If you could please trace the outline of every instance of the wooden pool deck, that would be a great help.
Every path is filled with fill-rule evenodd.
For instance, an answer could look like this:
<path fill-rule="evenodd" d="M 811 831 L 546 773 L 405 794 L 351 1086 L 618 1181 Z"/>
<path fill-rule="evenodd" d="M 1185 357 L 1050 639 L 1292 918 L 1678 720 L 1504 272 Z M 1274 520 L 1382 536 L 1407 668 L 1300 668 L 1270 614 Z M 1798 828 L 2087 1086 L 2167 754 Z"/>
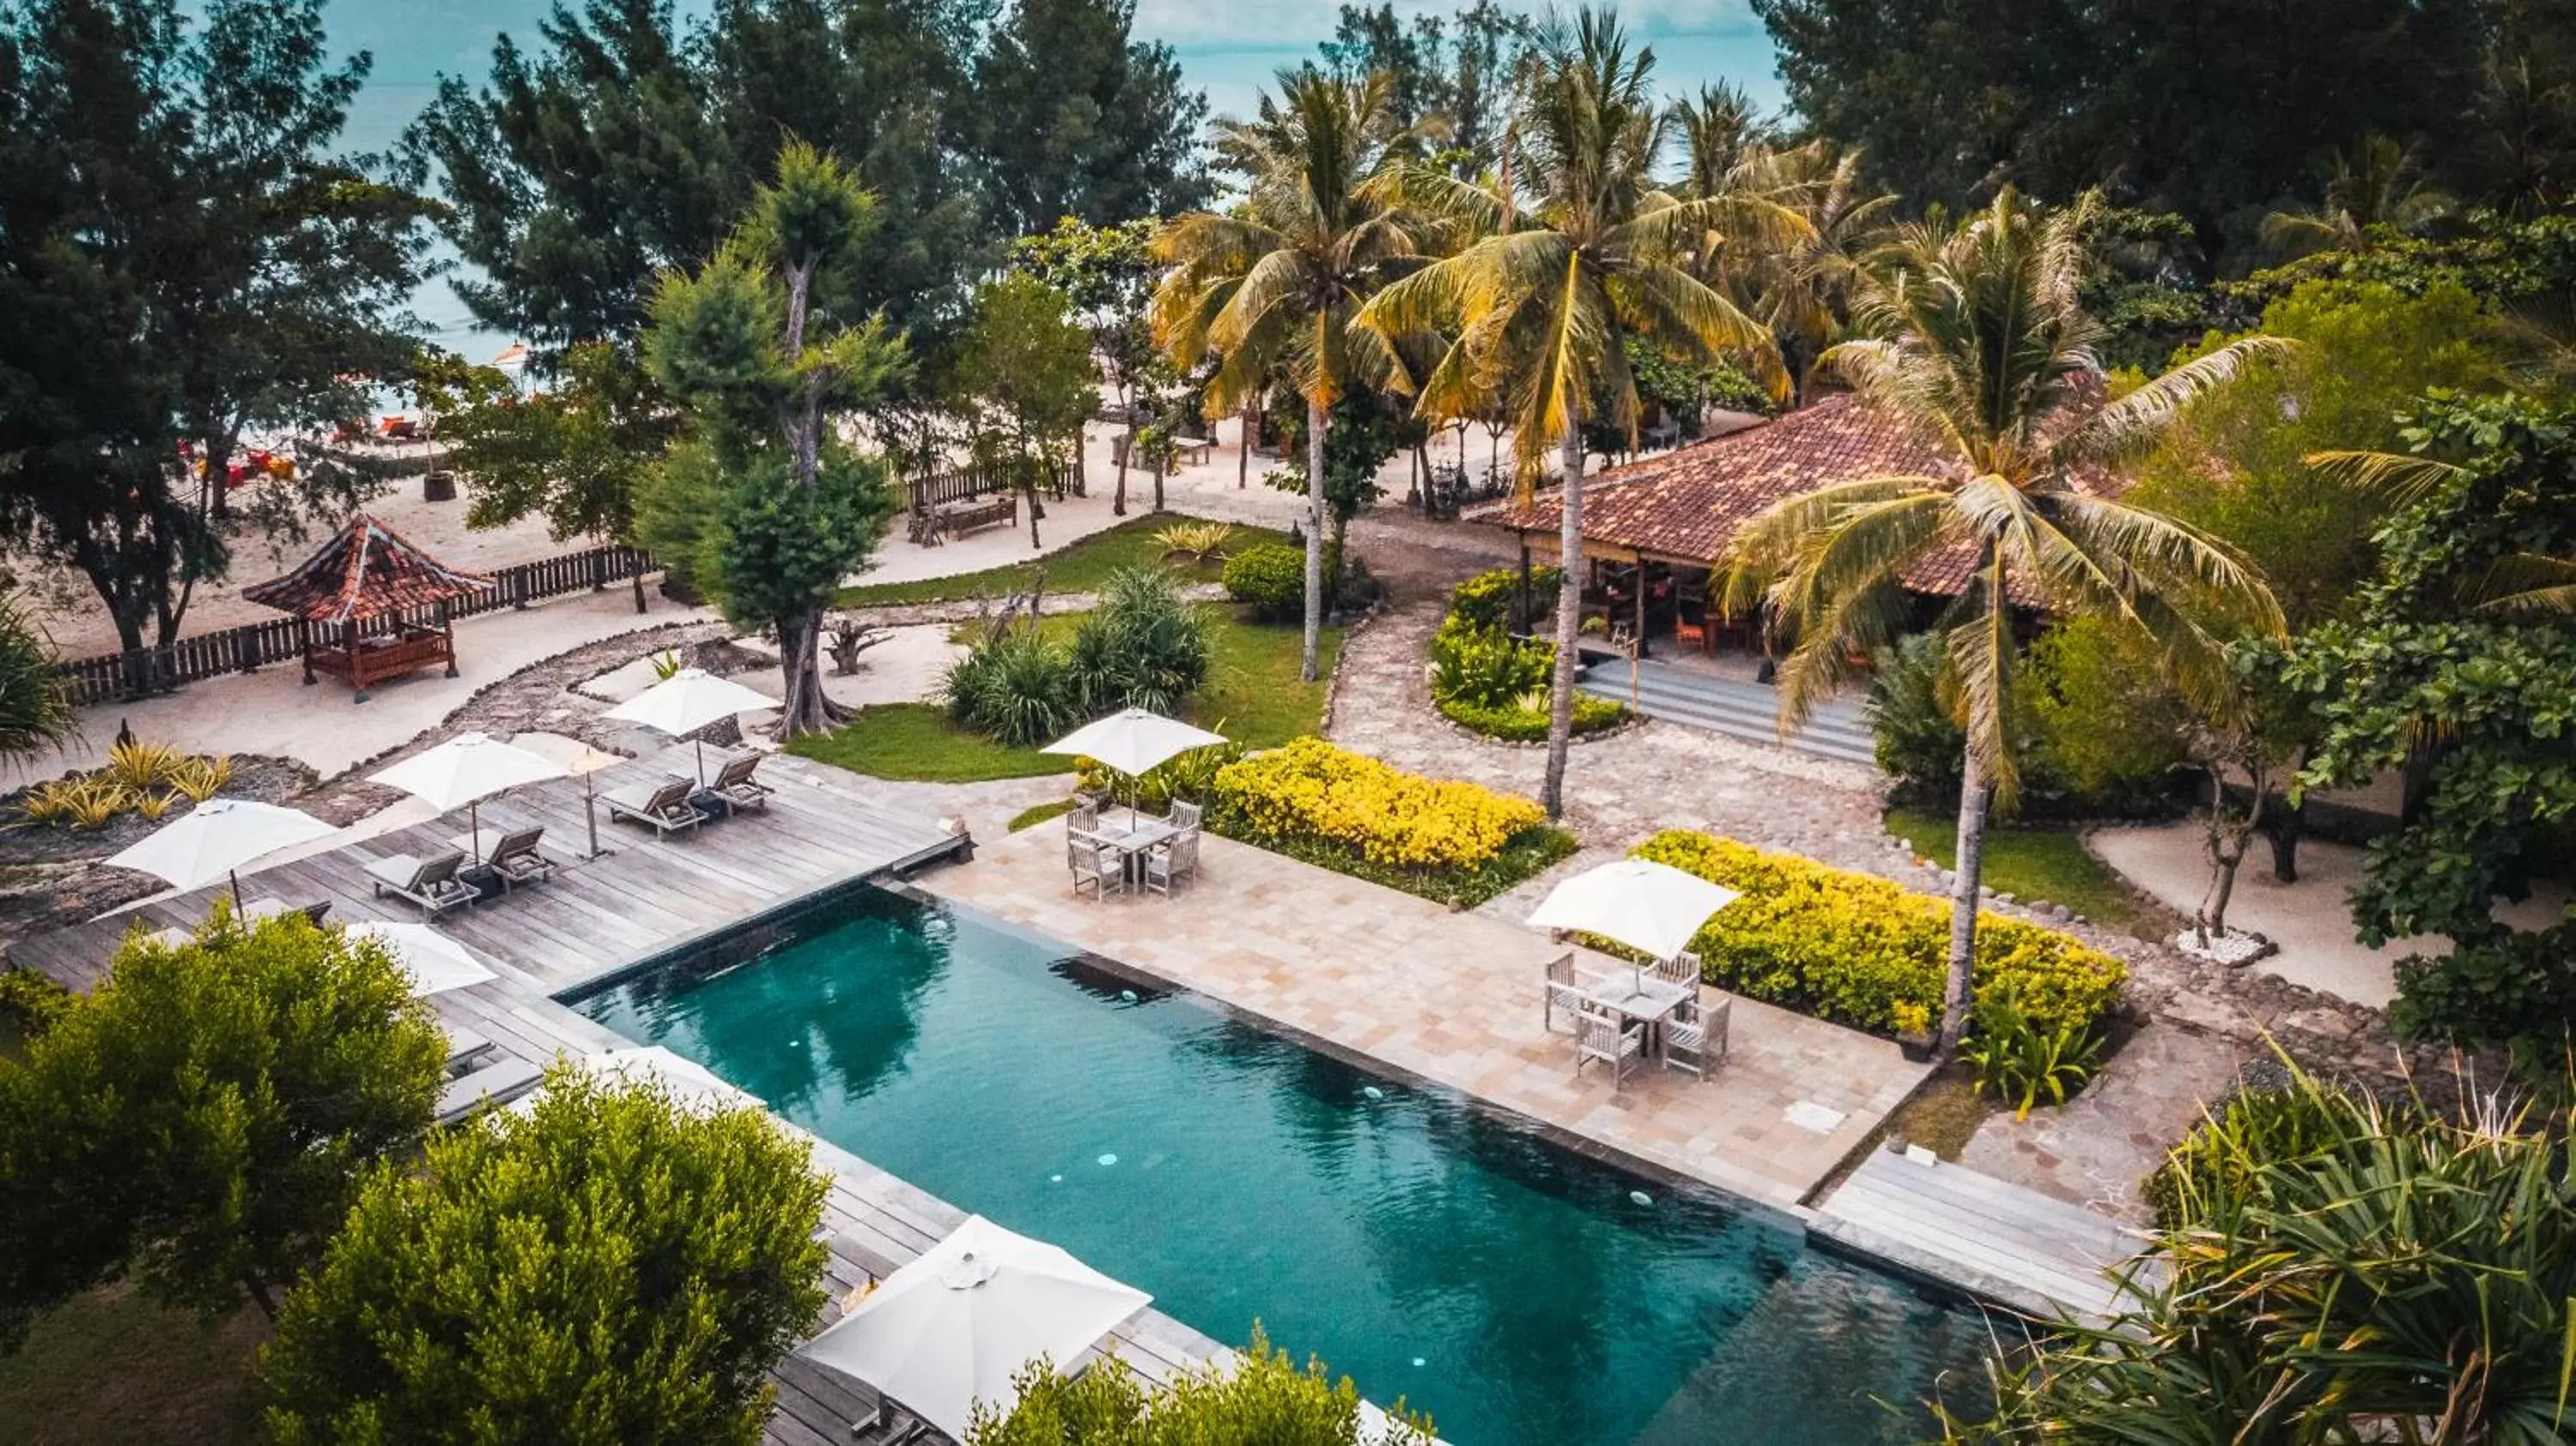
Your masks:
<path fill-rule="evenodd" d="M 1842 1246 L 1960 1287 L 2040 1320 L 2066 1314 L 2096 1325 L 2119 1308 L 2121 1292 L 2105 1271 L 2136 1256 L 2147 1243 L 2115 1221 L 2032 1190 L 1949 1163 L 1926 1163 L 1884 1150 L 1871 1152 L 1821 1203 L 1810 1232 Z"/>

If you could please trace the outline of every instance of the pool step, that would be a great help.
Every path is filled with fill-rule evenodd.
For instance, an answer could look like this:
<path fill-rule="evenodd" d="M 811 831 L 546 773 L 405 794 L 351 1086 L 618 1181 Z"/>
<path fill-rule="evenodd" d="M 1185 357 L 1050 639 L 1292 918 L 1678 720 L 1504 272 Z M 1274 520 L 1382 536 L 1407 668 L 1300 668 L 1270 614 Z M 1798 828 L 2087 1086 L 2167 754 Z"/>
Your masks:
<path fill-rule="evenodd" d="M 1647 716 L 1766 745 L 1784 747 L 1818 756 L 1875 767 L 1874 740 L 1864 709 L 1858 702 L 1838 699 L 1819 707 L 1802 730 L 1783 741 L 1777 729 L 1779 693 L 1767 685 L 1722 678 L 1647 659 L 1638 663 L 1637 707 Z M 1622 660 L 1592 662 L 1579 684 L 1589 694 L 1624 703 L 1630 702 L 1628 667 Z"/>

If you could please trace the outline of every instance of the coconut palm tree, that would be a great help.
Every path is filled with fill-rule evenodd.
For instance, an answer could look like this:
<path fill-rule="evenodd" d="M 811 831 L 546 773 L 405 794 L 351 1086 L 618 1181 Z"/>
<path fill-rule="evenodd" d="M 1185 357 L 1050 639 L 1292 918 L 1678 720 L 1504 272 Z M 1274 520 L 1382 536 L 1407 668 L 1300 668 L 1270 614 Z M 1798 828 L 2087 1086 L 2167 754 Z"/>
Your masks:
<path fill-rule="evenodd" d="M 1842 151 L 1826 140 L 1799 146 L 1757 150 L 1745 160 L 1734 181 L 1739 188 L 1789 208 L 1807 224 L 1780 244 L 1739 247 L 1740 257 L 1728 258 L 1723 247 L 1712 253 L 1731 295 L 1770 328 L 1799 401 L 1803 401 L 1814 362 L 1844 334 L 1865 261 L 1883 235 L 1899 197 L 1864 185 L 1860 150 Z"/>
<path fill-rule="evenodd" d="M 1729 609 L 1767 608 L 1775 627 L 1797 639 L 1778 676 L 1783 731 L 1802 724 L 1816 703 L 1855 677 L 1859 660 L 1893 643 L 1904 616 L 1908 573 L 1938 561 L 1960 564 L 1967 580 L 1936 626 L 1947 647 L 1941 685 L 1967 735 L 1941 1053 L 1954 1051 L 1967 1018 L 1982 846 L 1990 806 L 2014 804 L 2019 778 L 2008 726 L 2017 611 L 2041 605 L 2061 617 L 2097 615 L 2143 631 L 2185 697 L 2214 712 L 2231 697 L 2224 642 L 2247 630 L 2279 635 L 2281 612 L 2253 567 L 2226 542 L 2078 483 L 2135 455 L 2189 399 L 2226 382 L 2252 354 L 2285 345 L 2258 337 L 2218 350 L 2096 408 L 2101 381 L 2094 348 L 2105 333 L 2075 299 L 2092 200 L 2046 215 L 2008 190 L 1953 229 L 1903 228 L 1862 285 L 1854 325 L 1867 339 L 1838 343 L 1822 363 L 1937 442 L 1951 464 L 1933 475 L 1871 477 L 1833 484 L 1776 504 L 1740 530 L 1725 586 Z"/>
<path fill-rule="evenodd" d="M 1697 96 L 1675 101 L 1672 120 L 1680 136 L 1686 166 L 1679 191 L 1687 197 L 1710 197 L 1725 193 L 1739 166 L 1765 146 L 1769 126 L 1747 91 L 1724 81 L 1702 86 Z"/>
<path fill-rule="evenodd" d="M 2323 203 L 2319 208 L 2272 212 L 2263 219 L 2259 234 L 2265 243 L 2293 256 L 2326 249 L 2362 249 L 2370 245 L 2372 229 L 2382 227 L 2413 233 L 2458 208 L 2456 200 L 2424 177 L 2416 153 L 2386 135 L 2370 134 L 2358 141 L 2349 155 L 2338 154 L 2327 164 Z"/>
<path fill-rule="evenodd" d="M 1262 94 L 1254 120 L 1221 120 L 1216 127 L 1219 163 L 1248 183 L 1246 203 L 1235 213 L 1196 212 L 1169 221 L 1153 240 L 1154 257 L 1171 268 L 1153 298 L 1152 323 L 1157 341 L 1185 371 L 1213 352 L 1220 361 L 1204 393 L 1210 416 L 1238 410 L 1274 376 L 1289 378 L 1306 401 L 1310 517 L 1307 523 L 1303 678 L 1316 678 L 1323 597 L 1322 560 L 1326 525 L 1325 440 L 1329 409 L 1350 387 L 1383 375 L 1386 351 L 1352 336 L 1350 322 L 1369 293 L 1419 260 L 1416 237 L 1405 211 L 1367 185 L 1408 147 L 1408 134 L 1392 120 L 1390 80 L 1382 73 L 1340 80 L 1309 68 L 1278 73 L 1279 97 Z"/>
<path fill-rule="evenodd" d="M 1524 493 L 1534 484 L 1552 450 L 1562 454 L 1562 584 L 1543 802 L 1551 816 L 1561 816 L 1583 572 L 1580 524 L 1585 421 L 1606 421 L 1635 435 L 1638 400 L 1622 341 L 1632 335 L 1693 362 L 1739 353 L 1785 390 L 1769 333 L 1681 264 L 1708 233 L 1763 226 L 1794 231 L 1798 218 L 1761 198 L 1735 195 L 1684 201 L 1657 186 L 1651 173 L 1671 127 L 1651 92 L 1652 51 L 1633 50 L 1613 15 L 1586 9 L 1542 29 L 1505 170 L 1532 193 L 1525 199 L 1507 182 L 1490 189 L 1420 167 L 1400 168 L 1375 187 L 1462 228 L 1473 243 L 1388 286 L 1361 309 L 1358 320 L 1386 342 L 1411 333 L 1449 338 L 1437 364 L 1419 378 L 1395 367 L 1392 384 L 1415 395 L 1417 415 L 1436 423 L 1499 409 L 1510 415 Z"/>
<path fill-rule="evenodd" d="M 66 692 L 47 637 L 14 592 L 0 589 L 0 762 L 31 763 L 43 754 L 60 750 L 78 731 L 79 717 Z"/>

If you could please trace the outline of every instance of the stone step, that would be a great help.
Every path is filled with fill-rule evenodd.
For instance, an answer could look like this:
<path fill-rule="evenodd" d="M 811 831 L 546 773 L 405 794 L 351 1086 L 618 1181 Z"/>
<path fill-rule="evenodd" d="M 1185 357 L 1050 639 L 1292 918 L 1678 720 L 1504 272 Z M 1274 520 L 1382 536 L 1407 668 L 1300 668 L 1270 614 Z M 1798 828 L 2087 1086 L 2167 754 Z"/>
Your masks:
<path fill-rule="evenodd" d="M 1867 720 L 1856 704 L 1835 702 L 1817 711 L 1803 730 L 1783 742 L 1777 731 L 1777 694 L 1767 686 L 1697 676 L 1649 664 L 1640 671 L 1636 690 L 1637 706 L 1649 717 L 1680 723 L 1752 742 L 1787 747 L 1819 756 L 1874 766 L 1874 742 Z M 1587 693 L 1625 703 L 1631 698 L 1625 666 L 1614 662 L 1592 665 L 1581 683 Z"/>

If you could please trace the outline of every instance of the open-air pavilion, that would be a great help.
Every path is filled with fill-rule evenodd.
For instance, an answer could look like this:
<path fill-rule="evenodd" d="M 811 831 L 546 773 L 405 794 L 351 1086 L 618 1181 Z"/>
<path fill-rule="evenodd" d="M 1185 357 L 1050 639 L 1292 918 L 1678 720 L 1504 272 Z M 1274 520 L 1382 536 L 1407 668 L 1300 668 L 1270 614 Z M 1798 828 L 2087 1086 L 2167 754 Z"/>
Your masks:
<path fill-rule="evenodd" d="M 493 586 L 493 578 L 449 567 L 367 514 L 360 511 L 310 557 L 284 576 L 243 589 L 245 599 L 289 613 L 303 621 L 302 654 L 306 684 L 325 673 L 347 680 L 363 702 L 372 684 L 437 665 L 456 677 L 451 601 Z"/>

